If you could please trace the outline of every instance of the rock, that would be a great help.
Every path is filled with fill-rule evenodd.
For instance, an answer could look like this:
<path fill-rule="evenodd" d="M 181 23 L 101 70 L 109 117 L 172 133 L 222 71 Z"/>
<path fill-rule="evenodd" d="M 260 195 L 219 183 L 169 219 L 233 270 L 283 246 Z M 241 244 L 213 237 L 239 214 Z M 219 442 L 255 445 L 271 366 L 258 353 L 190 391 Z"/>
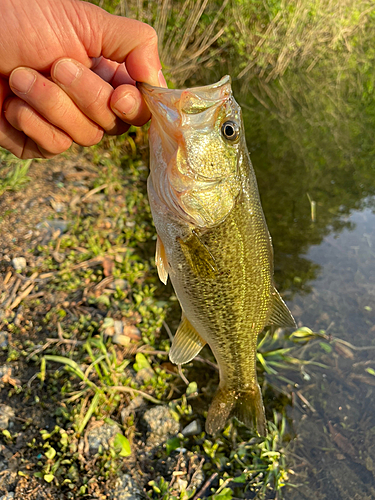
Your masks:
<path fill-rule="evenodd" d="M 23 257 L 16 257 L 11 260 L 12 265 L 16 271 L 21 271 L 26 268 L 27 264 L 26 259 Z"/>
<path fill-rule="evenodd" d="M 114 320 L 113 326 L 114 328 L 114 334 L 112 338 L 113 343 L 120 345 L 128 345 L 130 342 L 130 338 L 125 335 L 123 335 L 123 322 L 118 320 Z"/>
<path fill-rule="evenodd" d="M 102 425 L 92 428 L 88 433 L 87 437 L 89 448 L 89 452 L 92 454 L 96 454 L 101 449 L 108 450 L 113 442 L 115 437 L 117 433 L 121 434 L 121 430 L 117 424 L 111 424 L 103 423 Z"/>
<path fill-rule="evenodd" d="M 59 213 L 63 212 L 65 208 L 65 204 L 59 201 L 56 201 L 52 199 L 51 198 L 50 203 L 51 205 L 54 210 L 58 213 Z"/>
<path fill-rule="evenodd" d="M 8 333 L 4 331 L 0 331 L 0 348 L 6 348 L 8 345 Z"/>
<path fill-rule="evenodd" d="M 173 417 L 168 407 L 166 406 L 156 406 L 145 412 L 143 416 L 150 430 L 149 436 L 147 440 L 147 445 L 153 447 L 163 444 L 169 438 L 176 435 L 179 431 L 179 424 Z"/>
<path fill-rule="evenodd" d="M 150 409 L 145 412 L 143 418 L 147 423 L 152 433 L 157 434 L 161 436 L 174 435 L 179 432 L 179 424 L 173 417 L 168 407 L 160 405 L 161 406 L 156 406 Z"/>
<path fill-rule="evenodd" d="M 15 414 L 13 408 L 9 406 L 4 404 L 0 404 L 0 429 L 3 430 L 8 429 L 10 419 L 14 418 Z"/>
<path fill-rule="evenodd" d="M 54 220 L 46 220 L 41 222 L 36 225 L 36 229 L 43 232 L 44 236 L 41 244 L 47 244 L 53 236 L 57 237 L 64 233 L 67 229 L 70 222 L 65 220 L 56 219 Z"/>
<path fill-rule="evenodd" d="M 128 474 L 121 474 L 116 480 L 114 488 L 109 492 L 109 500 L 139 500 L 143 499 L 143 495 L 135 480 Z"/>
<path fill-rule="evenodd" d="M 201 426 L 201 424 L 199 420 L 194 420 L 185 427 L 181 432 L 185 437 L 190 436 L 196 435 L 200 433 L 202 429 Z"/>
<path fill-rule="evenodd" d="M 127 422 L 128 417 L 138 408 L 142 405 L 143 401 L 143 397 L 141 396 L 137 396 L 137 397 L 130 401 L 129 405 L 125 407 L 121 410 L 121 420 L 123 425 L 125 426 Z"/>
<path fill-rule="evenodd" d="M 122 321 L 114 320 L 113 323 L 114 334 L 112 340 L 115 344 L 124 345 L 129 344 L 131 340 L 139 340 L 141 337 L 141 333 L 139 329 L 133 325 L 128 325 Z"/>
<path fill-rule="evenodd" d="M 124 335 L 118 334 L 115 333 L 112 338 L 112 342 L 117 345 L 120 345 L 125 346 L 129 344 L 131 339 L 128 337 Z"/>
<path fill-rule="evenodd" d="M 8 492 L 8 493 L 0 497 L 0 500 L 10 500 L 14 499 L 14 497 L 15 493 L 13 492 Z"/>
<path fill-rule="evenodd" d="M 17 485 L 18 479 L 17 473 L 16 472 L 12 472 L 8 469 L 3 471 L 0 477 L 0 488 L 1 493 L 7 492 L 8 495 L 13 493 L 13 498 L 12 496 L 8 497 L 9 499 L 14 498 L 14 494 L 13 492 L 15 489 Z M 7 500 L 7 496 L 6 494 L 1 497 L 0 498 L 4 498 L 4 496 Z"/>

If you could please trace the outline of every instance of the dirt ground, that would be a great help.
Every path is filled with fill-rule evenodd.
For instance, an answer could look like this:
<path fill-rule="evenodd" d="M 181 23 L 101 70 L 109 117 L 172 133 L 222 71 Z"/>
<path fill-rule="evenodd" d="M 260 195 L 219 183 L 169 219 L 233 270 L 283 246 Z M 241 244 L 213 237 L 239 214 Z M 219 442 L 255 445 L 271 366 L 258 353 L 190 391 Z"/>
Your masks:
<path fill-rule="evenodd" d="M 33 161 L 28 173 L 29 181 L 20 190 L 4 192 L 0 199 L 0 498 L 29 500 L 81 498 L 137 499 L 146 497 L 147 490 L 155 498 L 164 498 L 159 487 L 164 482 L 178 494 L 190 489 L 198 494 L 204 485 L 202 453 L 173 451 L 180 445 L 173 436 L 194 418 L 186 399 L 174 417 L 168 406 L 148 403 L 148 398 L 156 402 L 167 394 L 179 397 L 186 386 L 161 350 L 152 360 L 153 369 L 144 355 L 133 358 L 146 341 L 151 349 L 162 349 L 164 340 L 155 344 L 155 332 L 160 332 L 166 303 L 153 296 L 152 285 L 157 280 L 155 270 L 149 271 L 148 260 L 137 256 L 152 238 L 152 228 L 146 202 L 145 183 L 147 172 L 142 159 L 136 158 L 129 148 L 121 151 L 128 167 L 116 166 L 103 153 L 101 163 L 94 165 L 86 150 L 78 148 L 69 154 L 49 161 Z M 110 334 L 121 324 L 122 334 L 106 354 L 113 369 L 105 383 L 125 386 L 130 383 L 134 389 L 117 395 L 100 393 L 98 406 L 91 405 L 93 393 L 83 390 L 84 395 L 71 404 L 65 403 L 64 394 L 76 394 L 85 385 L 58 364 L 45 363 L 43 355 L 65 356 L 87 369 L 88 352 L 83 351 L 87 338 L 92 340 L 91 349 L 96 350 L 105 320 L 110 325 L 105 331 Z M 125 444 L 123 450 L 115 449 L 113 443 L 119 434 Z M 76 431 L 86 412 L 90 414 L 81 434 Z M 214 480 L 207 483 L 207 489 L 218 482 L 216 475 L 209 471 Z M 142 297 L 137 304 L 130 294 L 135 292 Z M 171 437 L 172 443 L 167 454 L 164 445 Z M 97 373 L 91 380 L 101 387 Z M 131 443 L 132 453 L 128 456 L 126 444 Z M 147 414 L 156 410 L 160 412 L 147 419 Z M 142 151 L 142 136 L 136 147 Z M 122 190 L 124 185 L 128 186 L 125 197 Z M 173 379 L 172 390 L 166 383 Z"/>

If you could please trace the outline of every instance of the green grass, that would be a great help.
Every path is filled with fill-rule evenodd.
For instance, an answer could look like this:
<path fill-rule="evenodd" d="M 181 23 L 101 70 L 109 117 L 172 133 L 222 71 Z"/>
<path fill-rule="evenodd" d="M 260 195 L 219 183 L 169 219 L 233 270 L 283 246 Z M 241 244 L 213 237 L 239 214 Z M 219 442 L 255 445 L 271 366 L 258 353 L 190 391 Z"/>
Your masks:
<path fill-rule="evenodd" d="M 24 187 L 30 180 L 28 173 L 32 160 L 20 160 L 2 148 L 0 148 L 0 196 L 6 191 L 18 191 Z"/>

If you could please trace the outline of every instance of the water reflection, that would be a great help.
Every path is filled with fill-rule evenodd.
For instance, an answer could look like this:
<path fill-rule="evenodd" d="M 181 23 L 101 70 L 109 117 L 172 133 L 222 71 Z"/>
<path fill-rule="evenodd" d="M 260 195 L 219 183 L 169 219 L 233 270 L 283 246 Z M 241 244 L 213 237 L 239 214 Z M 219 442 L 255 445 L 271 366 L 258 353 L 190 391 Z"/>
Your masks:
<path fill-rule="evenodd" d="M 349 343 L 330 343 L 314 340 L 298 353 L 302 359 L 319 361 L 327 367 L 306 366 L 300 375 L 285 373 L 299 386 L 285 388 L 293 394 L 293 405 L 289 412 L 296 438 L 290 449 L 290 459 L 294 460 L 298 483 L 305 483 L 299 490 L 288 492 L 288 498 L 301 500 L 314 498 L 332 500 L 375 498 L 375 242 L 375 216 L 370 208 L 374 206 L 375 177 L 372 152 L 367 148 L 369 137 L 352 134 L 343 138 L 320 123 L 308 123 L 297 107 L 288 120 L 270 112 L 251 97 L 242 98 L 248 143 L 257 177 L 263 206 L 275 248 L 275 280 L 287 300 L 298 323 Z M 311 200 L 316 202 L 316 220 L 312 221 Z M 340 127 L 347 132 L 350 127 L 346 124 Z M 295 128 L 299 118 L 301 131 Z"/>
<path fill-rule="evenodd" d="M 375 318 L 375 216 L 370 209 L 354 213 L 348 219 L 352 229 L 346 229 L 339 236 L 328 235 L 319 246 L 312 246 L 306 257 L 320 265 L 321 269 L 317 278 L 311 285 L 311 292 L 308 296 L 296 295 L 291 308 L 301 322 L 309 325 L 316 331 L 323 330 L 352 344 L 355 349 L 346 344 L 324 344 L 316 341 L 303 356 L 314 356 L 326 365 L 326 369 L 307 369 L 308 380 L 299 380 L 300 390 L 310 407 L 301 400 L 296 400 L 291 412 L 297 436 L 293 449 L 296 471 L 308 483 L 296 493 L 290 493 L 290 498 L 303 499 L 317 498 L 334 500 L 375 497 Z"/>

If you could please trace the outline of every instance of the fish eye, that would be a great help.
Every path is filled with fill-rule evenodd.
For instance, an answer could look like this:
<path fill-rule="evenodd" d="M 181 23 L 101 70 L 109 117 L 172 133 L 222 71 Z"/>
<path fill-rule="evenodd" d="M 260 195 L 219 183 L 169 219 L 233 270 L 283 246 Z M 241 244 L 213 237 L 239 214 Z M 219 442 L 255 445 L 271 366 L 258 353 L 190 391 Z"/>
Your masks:
<path fill-rule="evenodd" d="M 221 128 L 221 132 L 224 138 L 229 141 L 233 142 L 237 140 L 239 136 L 240 130 L 239 126 L 236 122 L 229 120 L 231 121 L 228 121 L 224 122 Z"/>

